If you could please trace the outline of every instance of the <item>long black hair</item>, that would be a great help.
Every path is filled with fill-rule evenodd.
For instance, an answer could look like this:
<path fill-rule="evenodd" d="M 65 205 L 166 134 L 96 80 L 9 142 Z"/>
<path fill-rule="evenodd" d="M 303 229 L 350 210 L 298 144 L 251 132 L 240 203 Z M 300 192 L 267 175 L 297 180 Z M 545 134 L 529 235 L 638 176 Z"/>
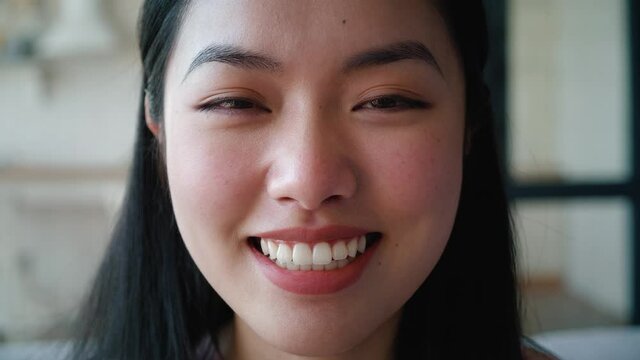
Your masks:
<path fill-rule="evenodd" d="M 165 179 L 166 173 L 158 142 L 145 125 L 144 98 L 148 99 L 151 116 L 160 123 L 163 118 L 163 89 L 166 66 L 189 0 L 145 0 L 139 20 L 139 46 L 144 69 L 133 161 L 126 196 L 111 242 L 79 319 L 73 357 L 77 359 L 195 359 L 197 345 L 208 340 L 215 345 L 221 328 L 233 317 L 233 312 L 203 277 L 188 253 L 177 228 Z M 441 258 L 433 271 L 404 307 L 395 344 L 397 359 L 520 359 L 520 329 L 511 219 L 505 194 L 496 149 L 489 94 L 483 78 L 488 46 L 486 20 L 481 0 L 440 0 L 438 4 L 463 63 L 466 88 L 465 154 L 461 197 L 452 235 Z"/>

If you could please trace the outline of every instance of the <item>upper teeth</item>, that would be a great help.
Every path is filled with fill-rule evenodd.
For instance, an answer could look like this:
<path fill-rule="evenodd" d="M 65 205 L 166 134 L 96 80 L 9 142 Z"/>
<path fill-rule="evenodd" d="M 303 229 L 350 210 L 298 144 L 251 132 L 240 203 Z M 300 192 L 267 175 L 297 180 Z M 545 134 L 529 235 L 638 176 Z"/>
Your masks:
<path fill-rule="evenodd" d="M 364 253 L 366 246 L 366 239 L 364 235 L 347 240 L 342 240 L 335 242 L 332 247 L 328 242 L 317 243 L 312 247 L 306 243 L 295 243 L 292 245 L 272 239 L 260 239 L 260 246 L 264 255 L 269 257 L 282 267 L 285 267 L 291 270 L 328 270 L 344 266 L 352 260 L 358 253 Z"/>

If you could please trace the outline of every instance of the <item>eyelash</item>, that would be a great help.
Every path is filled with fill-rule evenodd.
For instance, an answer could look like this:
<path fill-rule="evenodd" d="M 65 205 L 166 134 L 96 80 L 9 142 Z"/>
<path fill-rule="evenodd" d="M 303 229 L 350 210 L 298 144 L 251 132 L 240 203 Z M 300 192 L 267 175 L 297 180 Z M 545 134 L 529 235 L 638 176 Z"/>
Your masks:
<path fill-rule="evenodd" d="M 432 105 L 423 101 L 413 99 L 398 95 L 386 95 L 367 100 L 355 106 L 352 111 L 363 109 L 368 110 L 376 110 L 384 112 L 392 112 L 413 109 L 424 109 L 428 108 Z M 205 112 L 216 111 L 226 111 L 233 112 L 240 111 L 263 110 L 271 114 L 271 110 L 256 104 L 251 99 L 228 97 L 226 98 L 219 98 L 198 107 L 198 109 Z M 400 104 L 399 106 L 387 107 L 373 107 L 365 108 L 365 106 L 384 100 L 389 100 L 389 99 L 395 102 L 396 105 Z M 232 103 L 237 106 L 221 106 L 226 103 Z M 237 107 L 241 103 L 249 106 Z"/>
<path fill-rule="evenodd" d="M 227 97 L 223 98 L 219 98 L 212 101 L 204 104 L 198 107 L 198 109 L 205 112 L 216 111 L 226 111 L 230 112 L 241 111 L 260 110 L 264 110 L 270 113 L 271 111 L 254 103 L 252 100 L 244 98 Z M 242 107 L 227 107 L 221 106 L 226 103 L 234 103 L 238 106 L 238 103 L 242 103 L 250 106 Z"/>
<path fill-rule="evenodd" d="M 426 109 L 430 107 L 430 104 L 426 102 L 409 98 L 404 96 L 398 95 L 385 95 L 370 99 L 365 101 L 355 106 L 352 111 L 363 109 L 370 110 L 377 110 L 385 112 L 392 112 L 413 109 Z M 389 100 L 389 99 L 394 101 L 396 105 L 400 104 L 400 106 L 388 107 L 378 107 L 380 108 L 373 107 L 369 108 L 365 108 L 366 105 L 370 105 L 377 101 L 385 100 Z"/>

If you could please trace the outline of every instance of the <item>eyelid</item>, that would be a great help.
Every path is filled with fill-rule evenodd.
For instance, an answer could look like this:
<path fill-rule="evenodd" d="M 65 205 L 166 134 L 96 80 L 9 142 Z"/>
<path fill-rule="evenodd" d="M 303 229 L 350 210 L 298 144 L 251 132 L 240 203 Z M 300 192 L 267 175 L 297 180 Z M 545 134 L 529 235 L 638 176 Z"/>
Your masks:
<path fill-rule="evenodd" d="M 404 106 L 389 108 L 368 109 L 366 110 L 380 111 L 384 111 L 388 112 L 405 110 L 418 109 L 428 109 L 433 105 L 428 101 L 416 99 L 405 95 L 397 94 L 384 94 L 380 95 L 373 96 L 364 100 L 353 107 L 352 111 L 360 110 L 367 104 L 373 101 L 381 99 L 390 98 L 400 102 L 404 103 Z"/>
<path fill-rule="evenodd" d="M 254 111 L 259 110 L 266 111 L 271 114 L 271 110 L 262 105 L 258 100 L 248 97 L 228 95 L 226 96 L 214 97 L 210 98 L 196 106 L 196 109 L 204 112 L 215 111 L 227 112 L 250 111 Z M 247 108 L 215 108 L 215 106 L 227 101 L 239 101 L 251 103 L 253 107 Z"/>

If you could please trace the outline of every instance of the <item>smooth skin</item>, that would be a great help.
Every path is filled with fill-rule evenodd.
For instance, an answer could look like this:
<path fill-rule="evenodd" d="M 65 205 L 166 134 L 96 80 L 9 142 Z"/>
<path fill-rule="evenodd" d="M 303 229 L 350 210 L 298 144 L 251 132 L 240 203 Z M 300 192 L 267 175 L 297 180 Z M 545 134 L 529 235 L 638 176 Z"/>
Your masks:
<path fill-rule="evenodd" d="M 178 225 L 188 250 L 209 283 L 235 312 L 227 359 L 389 359 L 403 305 L 430 274 L 441 255 L 451 233 L 460 196 L 464 131 L 464 82 L 460 60 L 440 13 L 428 0 L 260 0 L 201 0 L 191 3 L 168 64 L 165 87 L 164 119 L 160 122 L 148 116 L 147 122 L 163 146 L 171 195 Z M 385 234 L 358 282 L 336 293 L 317 296 L 292 294 L 272 284 L 260 270 L 246 238 L 264 231 L 301 226 L 314 228 L 334 224 L 356 226 Z M 433 53 L 434 63 L 415 58 L 345 70 L 345 63 L 356 54 L 407 40 L 421 43 Z M 213 60 L 190 69 L 199 52 L 211 46 L 235 46 L 278 62 L 276 67 L 245 67 Z"/>

